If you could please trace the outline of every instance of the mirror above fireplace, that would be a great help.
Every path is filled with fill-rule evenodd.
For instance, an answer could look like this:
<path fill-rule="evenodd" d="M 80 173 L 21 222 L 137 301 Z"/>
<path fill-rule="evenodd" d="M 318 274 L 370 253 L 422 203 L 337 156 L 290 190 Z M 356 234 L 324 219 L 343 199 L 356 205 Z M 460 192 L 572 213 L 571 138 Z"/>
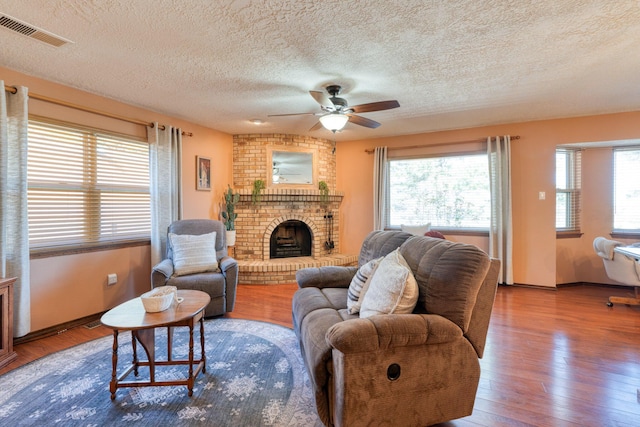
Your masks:
<path fill-rule="evenodd" d="M 267 170 L 272 172 L 271 176 L 266 180 L 270 187 L 276 187 L 280 188 L 287 187 L 299 188 L 302 187 L 315 188 L 317 184 L 317 170 L 315 150 L 311 149 L 288 147 L 286 150 L 279 147 L 270 147 L 267 156 L 269 163 Z"/>

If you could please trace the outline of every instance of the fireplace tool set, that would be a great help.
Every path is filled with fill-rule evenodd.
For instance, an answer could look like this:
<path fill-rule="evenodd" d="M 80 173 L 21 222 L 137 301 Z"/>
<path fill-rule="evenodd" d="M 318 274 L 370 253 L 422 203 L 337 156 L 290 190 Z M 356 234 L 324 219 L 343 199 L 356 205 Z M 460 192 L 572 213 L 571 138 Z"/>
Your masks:
<path fill-rule="evenodd" d="M 333 214 L 331 213 L 327 213 L 324 217 L 326 221 L 326 223 L 328 230 L 327 237 L 328 237 L 326 242 L 325 240 L 325 247 L 331 254 L 331 250 L 333 250 L 335 246 L 333 239 L 332 241 L 333 219 Z"/>

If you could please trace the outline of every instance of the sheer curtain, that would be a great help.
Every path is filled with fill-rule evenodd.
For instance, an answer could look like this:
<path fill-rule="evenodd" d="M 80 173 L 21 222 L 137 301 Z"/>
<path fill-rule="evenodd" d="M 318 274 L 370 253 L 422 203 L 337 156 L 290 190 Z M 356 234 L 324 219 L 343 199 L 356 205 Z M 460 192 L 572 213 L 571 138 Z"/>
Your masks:
<path fill-rule="evenodd" d="M 30 272 L 28 230 L 27 177 L 28 91 L 26 87 L 17 87 L 17 94 L 12 94 L 5 91 L 5 95 L 0 97 L 0 277 L 17 277 L 14 287 L 14 299 L 13 312 L 15 337 L 23 336 L 30 332 L 31 327 L 30 302 Z M 0 87 L 4 88 L 4 81 L 0 80 Z"/>
<path fill-rule="evenodd" d="M 158 123 L 154 123 L 154 127 L 146 129 L 150 146 L 150 178 L 151 210 L 151 265 L 155 265 L 163 259 L 165 253 L 167 228 L 172 222 L 182 218 L 182 134 L 181 129 L 168 126 L 163 130 L 159 129 Z"/>
<path fill-rule="evenodd" d="M 513 285 L 513 275 L 512 254 L 513 250 L 512 233 L 512 209 L 511 186 L 511 161 L 510 136 L 487 138 L 487 150 L 489 161 L 490 184 L 491 194 L 491 221 L 489 239 L 489 255 L 501 260 L 501 270 L 498 283 Z"/>
<path fill-rule="evenodd" d="M 374 230 L 383 230 L 385 225 L 385 220 L 386 200 L 385 196 L 387 171 L 387 147 L 376 147 L 374 154 L 374 192 L 373 196 L 374 208 Z"/>

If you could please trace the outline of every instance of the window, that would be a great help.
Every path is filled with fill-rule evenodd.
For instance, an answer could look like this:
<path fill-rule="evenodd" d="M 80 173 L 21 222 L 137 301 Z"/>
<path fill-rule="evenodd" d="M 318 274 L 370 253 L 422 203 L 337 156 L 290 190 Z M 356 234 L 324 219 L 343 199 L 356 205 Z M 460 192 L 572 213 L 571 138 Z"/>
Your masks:
<path fill-rule="evenodd" d="M 640 233 L 640 147 L 633 148 L 617 148 L 613 150 L 614 162 L 614 211 L 613 226 L 614 232 L 627 233 Z"/>
<path fill-rule="evenodd" d="M 29 121 L 28 138 L 28 204 L 29 242 L 31 250 L 77 248 L 117 243 L 150 238 L 149 148 L 148 143 L 134 138 L 81 127 L 71 124 L 31 117 Z"/>
<path fill-rule="evenodd" d="M 490 223 L 491 201 L 487 154 L 483 153 L 409 159 L 393 159 L 388 162 L 389 169 L 387 192 L 387 226 L 396 227 L 402 224 L 420 224 L 431 223 L 432 227 L 447 229 L 477 229 L 488 230 Z"/>
<path fill-rule="evenodd" d="M 556 231 L 562 233 L 580 233 L 581 191 L 581 153 L 580 149 L 562 148 L 556 149 Z"/>

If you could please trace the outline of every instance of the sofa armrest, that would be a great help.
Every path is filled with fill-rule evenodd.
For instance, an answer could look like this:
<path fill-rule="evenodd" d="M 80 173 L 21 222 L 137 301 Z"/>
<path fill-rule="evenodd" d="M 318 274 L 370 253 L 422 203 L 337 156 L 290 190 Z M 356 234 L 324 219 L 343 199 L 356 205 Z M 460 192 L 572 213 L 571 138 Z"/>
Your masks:
<path fill-rule="evenodd" d="M 171 259 L 165 259 L 158 263 L 152 268 L 151 279 L 152 288 L 164 285 L 167 279 L 168 279 L 172 276 L 174 271 L 173 264 Z"/>
<path fill-rule="evenodd" d="M 463 336 L 462 330 L 454 323 L 442 316 L 431 314 L 391 314 L 389 315 L 378 315 L 367 318 L 352 319 L 337 323 L 328 329 L 325 337 L 330 346 L 344 353 L 354 353 L 371 352 L 396 347 L 439 344 L 453 341 Z"/>
<path fill-rule="evenodd" d="M 296 272 L 296 279 L 297 283 L 300 288 L 310 287 L 323 288 L 348 288 L 353 277 L 357 271 L 357 267 L 343 266 L 324 266 L 316 268 L 307 268 L 301 269 Z"/>

